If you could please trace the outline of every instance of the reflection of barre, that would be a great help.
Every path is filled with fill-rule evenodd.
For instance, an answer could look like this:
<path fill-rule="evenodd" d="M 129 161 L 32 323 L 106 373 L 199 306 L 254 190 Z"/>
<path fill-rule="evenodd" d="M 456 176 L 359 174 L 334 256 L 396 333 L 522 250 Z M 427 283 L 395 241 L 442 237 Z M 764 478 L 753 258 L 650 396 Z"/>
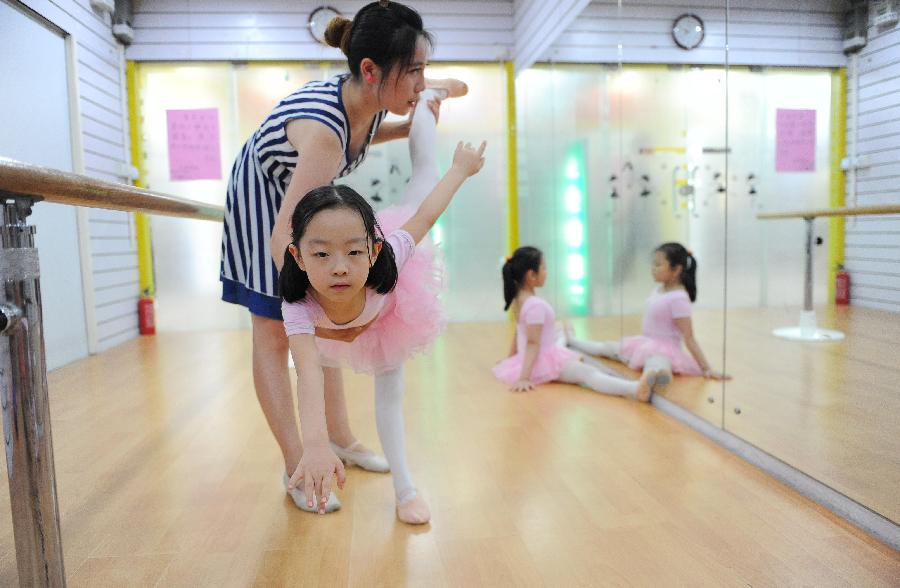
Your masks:
<path fill-rule="evenodd" d="M 760 213 L 756 217 L 763 220 L 795 218 L 811 218 L 825 216 L 852 216 L 875 215 L 900 214 L 900 205 L 879 205 L 875 206 L 853 207 L 797 211 L 791 212 L 767 213 Z"/>
<path fill-rule="evenodd" d="M 813 261 L 812 257 L 813 239 L 813 220 L 820 216 L 850 216 L 896 214 L 900 214 L 900 205 L 881 205 L 874 206 L 847 208 L 841 208 L 758 214 L 757 218 L 764 220 L 802 218 L 807 224 L 804 293 L 804 306 L 801 312 L 800 323 L 798 327 L 788 327 L 776 329 L 772 332 L 777 336 L 797 340 L 830 341 L 843 339 L 844 333 L 837 331 L 817 328 L 815 312 L 813 308 Z"/>
<path fill-rule="evenodd" d="M 687 154 L 687 147 L 645 147 L 639 149 L 639 154 L 644 155 L 652 155 L 658 153 L 662 153 Z"/>

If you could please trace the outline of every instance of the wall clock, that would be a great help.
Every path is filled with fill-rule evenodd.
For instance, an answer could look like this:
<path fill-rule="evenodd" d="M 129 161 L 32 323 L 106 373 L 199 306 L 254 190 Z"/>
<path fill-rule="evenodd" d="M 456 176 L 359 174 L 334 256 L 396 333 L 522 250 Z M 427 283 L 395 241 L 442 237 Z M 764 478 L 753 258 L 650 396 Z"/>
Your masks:
<path fill-rule="evenodd" d="M 311 13 L 308 20 L 308 27 L 311 34 L 316 41 L 324 45 L 328 45 L 325 39 L 325 32 L 332 18 L 342 16 L 338 10 L 329 6 L 320 6 Z"/>
<path fill-rule="evenodd" d="M 672 28 L 672 36 L 676 44 L 683 49 L 690 50 L 699 46 L 703 41 L 705 34 L 705 29 L 703 21 L 697 16 L 693 14 L 683 14 L 674 21 Z"/>

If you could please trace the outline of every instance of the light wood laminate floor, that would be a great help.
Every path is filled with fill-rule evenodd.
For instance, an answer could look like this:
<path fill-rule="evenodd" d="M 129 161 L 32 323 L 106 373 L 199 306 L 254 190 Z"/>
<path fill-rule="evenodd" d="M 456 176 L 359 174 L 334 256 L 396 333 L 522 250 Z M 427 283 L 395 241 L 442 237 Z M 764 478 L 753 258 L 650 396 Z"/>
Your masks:
<path fill-rule="evenodd" d="M 725 368 L 735 378 L 725 384 L 686 377 L 678 378 L 662 395 L 802 471 L 891 520 L 900 522 L 900 329 L 900 315 L 872 309 L 831 306 L 817 310 L 820 326 L 845 332 L 843 341 L 820 343 L 790 341 L 772 336 L 772 329 L 797 323 L 799 308 L 729 310 L 723 326 L 723 311 L 695 311 L 693 324 L 699 342 L 712 365 Z M 573 322 L 580 336 L 599 339 L 640 332 L 640 316 L 583 318 Z M 637 373 L 624 369 L 623 373 L 636 377 Z M 727 341 L 723 360 L 723 340 Z"/>
<path fill-rule="evenodd" d="M 408 364 L 406 412 L 410 461 L 416 481 L 434 511 L 432 524 L 411 528 L 395 521 L 390 477 L 351 468 L 341 511 L 323 517 L 297 511 L 281 487 L 281 458 L 256 402 L 249 369 L 250 338 L 247 332 L 165 334 L 137 340 L 50 373 L 51 410 L 66 568 L 70 586 L 650 586 L 673 585 L 756 586 L 895 586 L 900 584 L 900 555 L 650 406 L 553 383 L 526 394 L 510 394 L 490 376 L 489 367 L 507 350 L 510 324 L 453 324 L 429 354 Z M 358 437 L 376 448 L 370 377 L 346 374 L 351 417 Z M 17 584 L 7 486 L 2 485 L 0 499 L 0 586 Z"/>

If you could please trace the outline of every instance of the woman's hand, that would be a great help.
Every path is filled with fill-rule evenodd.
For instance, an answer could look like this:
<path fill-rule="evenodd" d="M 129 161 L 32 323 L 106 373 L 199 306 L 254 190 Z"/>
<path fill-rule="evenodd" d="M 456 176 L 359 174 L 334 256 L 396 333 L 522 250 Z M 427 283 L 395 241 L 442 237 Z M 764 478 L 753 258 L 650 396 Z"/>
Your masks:
<path fill-rule="evenodd" d="M 314 508 L 314 498 L 318 497 L 317 509 L 320 514 L 324 514 L 326 505 L 332 489 L 332 477 L 336 475 L 338 488 L 343 489 L 346 478 L 343 464 L 326 443 L 322 445 L 307 445 L 297 467 L 288 484 L 289 489 L 293 489 L 302 481 L 304 494 L 305 494 L 308 508 Z"/>
<path fill-rule="evenodd" d="M 469 143 L 465 143 L 459 142 L 456 148 L 453 159 L 452 167 L 463 173 L 468 177 L 472 176 L 480 170 L 484 163 L 484 153 L 486 146 L 486 141 L 482 141 L 480 146 L 477 150 Z"/>
<path fill-rule="evenodd" d="M 400 131 L 399 135 L 403 137 L 408 137 L 410 133 L 413 119 L 417 110 L 417 106 L 414 106 L 410 111 L 406 119 L 399 124 Z M 434 96 L 428 99 L 427 104 L 435 119 L 436 124 L 439 122 L 441 99 Z M 384 123 L 382 126 L 385 127 Z"/>
<path fill-rule="evenodd" d="M 530 381 L 526 379 L 520 379 L 511 386 L 510 390 L 514 392 L 523 392 L 532 390 L 534 388 L 534 384 Z"/>
<path fill-rule="evenodd" d="M 441 99 L 435 96 L 433 96 L 428 100 L 427 105 L 431 111 L 437 124 L 439 121 Z M 410 122 L 412 119 L 412 114 L 410 117 Z"/>

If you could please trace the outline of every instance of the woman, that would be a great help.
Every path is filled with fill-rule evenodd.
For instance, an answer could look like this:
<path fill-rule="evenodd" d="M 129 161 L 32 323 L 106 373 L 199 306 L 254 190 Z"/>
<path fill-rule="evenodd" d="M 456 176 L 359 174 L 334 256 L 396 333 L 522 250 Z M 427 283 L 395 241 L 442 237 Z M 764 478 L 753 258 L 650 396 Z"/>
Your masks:
<path fill-rule="evenodd" d="M 251 314 L 253 335 L 253 376 L 257 396 L 271 430 L 283 454 L 285 470 L 284 485 L 297 506 L 307 511 L 307 501 L 301 490 L 288 488 L 289 473 L 294 473 L 303 451 L 297 427 L 287 364 L 288 342 L 282 322 L 281 303 L 277 290 L 278 274 L 285 250 L 290 241 L 290 214 L 302 196 L 312 189 L 351 173 L 364 159 L 370 144 L 408 137 L 410 122 L 382 123 L 388 111 L 401 115 L 408 114 L 427 84 L 423 74 L 432 40 L 417 12 L 401 4 L 382 0 L 365 5 L 352 20 L 333 18 L 325 35 L 330 45 L 343 49 L 351 73 L 307 84 L 281 101 L 244 145 L 233 166 L 226 205 L 220 277 L 223 284 L 223 300 L 248 307 Z M 325 412 L 331 448 L 345 461 L 373 471 L 388 472 L 387 462 L 360 444 L 350 430 L 340 370 L 325 369 Z M 442 89 L 443 96 L 465 93 L 464 83 L 428 81 L 428 86 Z M 327 511 L 341 507 L 336 497 L 330 496 Z M 428 102 L 437 117 L 440 100 Z"/>

